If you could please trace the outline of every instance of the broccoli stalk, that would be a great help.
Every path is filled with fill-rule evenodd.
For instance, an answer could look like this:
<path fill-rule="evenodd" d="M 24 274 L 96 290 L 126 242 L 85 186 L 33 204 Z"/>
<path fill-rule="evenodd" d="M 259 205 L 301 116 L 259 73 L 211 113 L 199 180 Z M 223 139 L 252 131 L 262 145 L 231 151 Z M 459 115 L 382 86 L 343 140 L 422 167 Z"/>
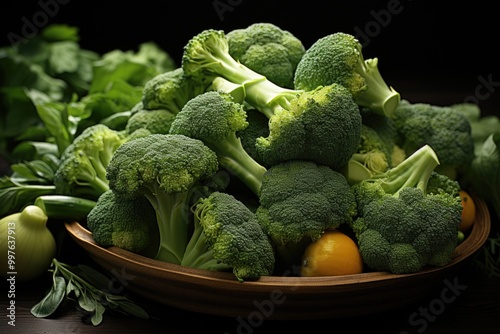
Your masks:
<path fill-rule="evenodd" d="M 241 141 L 235 132 L 245 129 L 248 125 L 245 112 L 242 105 L 234 102 L 229 94 L 210 91 L 199 95 L 190 100 L 177 115 L 171 126 L 170 134 L 180 134 L 201 140 L 216 153 L 220 165 L 244 182 L 255 194 L 259 196 L 261 180 L 267 169 L 253 159 L 243 147 Z"/>
<path fill-rule="evenodd" d="M 265 23 L 256 23 L 242 29 L 235 29 L 230 31 L 226 34 L 228 41 L 230 54 L 238 61 L 257 72 L 263 74 L 271 81 L 282 87 L 293 87 L 293 77 L 297 65 L 305 51 L 305 49 L 301 41 L 291 33 L 282 29 L 274 24 L 263 22 Z"/>
<path fill-rule="evenodd" d="M 201 182 L 210 178 L 216 173 L 219 167 L 215 153 L 199 140 L 182 135 L 166 134 L 153 134 L 124 143 L 115 153 L 107 169 L 107 173 L 110 189 L 119 195 L 128 198 L 136 198 L 144 195 L 150 202 L 156 212 L 159 236 L 159 246 L 155 258 L 163 261 L 180 264 L 183 255 L 188 241 L 190 221 L 190 211 L 191 201 Z"/>
<path fill-rule="evenodd" d="M 386 270 L 398 274 L 416 272 L 426 265 L 443 266 L 450 261 L 458 241 L 458 229 L 461 219 L 462 206 L 457 190 L 457 186 L 451 186 L 444 175 L 439 179 L 435 179 L 436 172 L 434 170 L 439 163 L 438 157 L 429 145 L 425 145 L 407 158 L 397 166 L 382 174 L 363 180 L 352 186 L 358 207 L 358 215 L 352 225 L 364 262 L 373 270 Z M 433 180 L 429 190 L 430 180 Z"/>
<path fill-rule="evenodd" d="M 303 91 L 284 88 L 275 84 L 269 80 L 263 75 L 242 64 L 230 55 L 228 43 L 227 39 L 223 31 L 209 29 L 202 32 L 191 39 L 184 49 L 182 61 L 182 68 L 186 74 L 198 78 L 213 78 L 212 80 L 219 76 L 234 84 L 243 86 L 245 90 L 245 98 L 249 104 L 253 106 L 263 113 L 269 118 L 273 116 L 277 107 L 287 107 L 290 100 L 294 98 Z M 221 87 L 216 85 L 211 88 L 218 91 Z M 222 80 L 219 84 L 225 84 Z"/>
<path fill-rule="evenodd" d="M 223 271 L 231 270 L 239 281 L 256 279 L 263 275 L 271 275 L 274 269 L 275 258 L 272 244 L 260 225 L 255 214 L 232 195 L 215 191 L 207 197 L 199 199 L 194 208 L 194 230 L 180 265 L 204 269 Z"/>
<path fill-rule="evenodd" d="M 430 146 L 425 145 L 397 166 L 387 171 L 386 173 L 379 176 L 384 180 L 381 184 L 382 189 L 388 194 L 392 194 L 394 196 L 398 196 L 402 189 L 409 187 L 415 187 L 420 189 L 425 194 L 428 181 L 432 173 L 439 164 L 439 159 L 434 151 Z"/>
<path fill-rule="evenodd" d="M 221 77 L 237 85 L 242 85 L 245 93 L 245 102 L 269 118 L 270 136 L 258 138 L 256 142 L 257 151 L 266 165 L 272 165 L 289 160 L 296 159 L 309 160 L 338 169 L 344 166 L 354 152 L 359 140 L 361 123 L 361 116 L 351 94 L 343 86 L 334 84 L 323 87 L 316 87 L 310 91 L 294 90 L 281 87 L 273 83 L 264 76 L 254 71 L 232 58 L 228 51 L 228 43 L 223 31 L 209 29 L 202 32 L 191 39 L 185 47 L 182 60 L 182 67 L 187 76 L 211 78 Z M 212 90 L 224 89 L 213 81 Z"/>

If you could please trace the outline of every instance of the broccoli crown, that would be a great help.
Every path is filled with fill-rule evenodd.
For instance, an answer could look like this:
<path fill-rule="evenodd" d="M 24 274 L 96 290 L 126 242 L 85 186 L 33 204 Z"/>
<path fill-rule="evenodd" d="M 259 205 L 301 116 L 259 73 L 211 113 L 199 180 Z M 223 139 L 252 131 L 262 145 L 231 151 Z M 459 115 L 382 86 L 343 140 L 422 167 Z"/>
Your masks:
<path fill-rule="evenodd" d="M 196 264 L 197 267 L 204 267 L 209 263 L 225 265 L 232 270 L 238 280 L 255 279 L 265 275 L 271 275 L 274 269 L 274 250 L 272 244 L 260 225 L 255 214 L 251 211 L 240 201 L 230 194 L 221 192 L 215 192 L 200 200 L 195 207 L 195 231 L 192 238 L 193 242 L 187 249 L 184 257 L 188 263 L 192 260 L 206 259 Z"/>
<path fill-rule="evenodd" d="M 180 134 L 203 141 L 209 147 L 217 154 L 219 164 L 238 177 L 247 184 L 254 193 L 258 194 L 260 186 L 261 178 L 266 169 L 252 158 L 244 149 L 239 138 L 236 136 L 236 132 L 245 129 L 248 125 L 246 119 L 247 115 L 242 105 L 233 101 L 232 97 L 228 94 L 214 91 L 208 91 L 191 99 L 177 115 L 171 126 L 170 134 Z"/>
<path fill-rule="evenodd" d="M 160 109 L 165 109 L 176 115 L 181 110 L 185 103 L 193 97 L 205 91 L 211 82 L 200 80 L 195 80 L 191 77 L 186 76 L 182 68 L 180 67 L 157 75 L 145 83 L 143 91 L 142 103 L 144 108 L 149 110 Z"/>
<path fill-rule="evenodd" d="M 112 129 L 102 124 L 95 124 L 84 129 L 72 142 L 64 151 L 61 156 L 59 165 L 54 176 L 54 183 L 57 193 L 65 195 L 79 196 L 92 199 L 96 199 L 105 191 L 109 189 L 108 181 L 106 177 L 106 169 L 116 150 L 126 141 L 126 137 L 119 132 Z"/>
<path fill-rule="evenodd" d="M 358 63 L 363 62 L 362 47 L 358 40 L 352 35 L 345 33 L 338 32 L 323 37 L 314 42 L 307 50 L 298 64 L 295 75 L 294 82 L 295 89 L 312 90 L 319 86 L 327 85 L 333 83 L 338 83 L 346 87 L 355 98 L 367 89 L 365 79 L 356 70 Z"/>
<path fill-rule="evenodd" d="M 350 162 L 354 161 L 367 168 L 370 173 L 383 173 L 391 166 L 391 159 L 392 147 L 388 147 L 376 130 L 364 124 L 362 124 L 361 128 L 360 141 L 356 150 L 352 156 Z"/>
<path fill-rule="evenodd" d="M 87 215 L 87 226 L 92 233 L 94 241 L 98 244 L 104 247 L 115 246 L 136 253 L 143 251 L 151 245 L 153 238 L 151 236 L 157 233 L 156 212 L 149 202 L 144 196 L 133 200 L 116 195 L 112 190 L 108 190 L 99 197 L 95 205 Z"/>
<path fill-rule="evenodd" d="M 449 194 L 453 196 L 458 196 L 461 189 L 460 183 L 456 180 L 455 180 L 444 174 L 438 173 L 434 171 L 431 174 L 427 183 L 427 188 L 426 186 L 427 193 L 434 194 L 439 194 L 443 192 Z"/>
<path fill-rule="evenodd" d="M 427 144 L 405 159 L 401 164 L 371 178 L 364 179 L 352 186 L 357 205 L 358 215 L 352 224 L 363 259 L 370 268 L 376 270 L 387 270 L 394 273 L 408 273 L 417 271 L 426 265 L 445 265 L 450 261 L 458 239 L 458 225 L 460 224 L 462 207 L 460 197 L 457 192 L 440 191 L 444 183 L 449 189 L 453 189 L 445 178 L 433 179 L 436 174 L 434 170 L 439 162 L 435 153 Z"/>
<path fill-rule="evenodd" d="M 290 102 L 288 107 L 277 110 L 269 121 L 269 137 L 259 137 L 256 141 L 256 150 L 266 165 L 274 165 L 283 161 L 300 159 L 313 161 L 321 165 L 326 165 L 334 169 L 339 170 L 346 165 L 352 155 L 356 150 L 359 143 L 361 131 L 361 117 L 358 106 L 353 100 L 347 89 L 338 84 L 333 84 L 302 93 Z"/>
<path fill-rule="evenodd" d="M 356 212 L 356 205 L 353 191 L 342 174 L 326 166 L 322 166 L 309 161 L 294 160 L 275 165 L 268 169 L 263 179 L 260 198 L 260 205 L 257 209 L 256 213 L 262 226 L 273 242 L 277 247 L 299 244 L 305 237 L 310 241 L 318 238 L 325 229 L 338 227 L 344 223 L 350 223 Z"/>
<path fill-rule="evenodd" d="M 237 131 L 236 134 L 240 139 L 243 147 L 254 160 L 263 165 L 266 165 L 262 158 L 257 151 L 256 146 L 256 139 L 260 137 L 269 137 L 269 119 L 263 114 L 254 108 L 250 108 L 246 110 L 248 126 L 244 129 Z"/>
<path fill-rule="evenodd" d="M 263 75 L 268 79 L 279 86 L 292 88 L 294 75 L 297 65 L 305 51 L 304 45 L 298 38 L 288 31 L 284 30 L 274 24 L 265 22 L 263 23 L 255 23 L 243 29 L 236 29 L 229 32 L 226 35 L 229 47 L 229 53 L 237 60 L 251 69 Z"/>
<path fill-rule="evenodd" d="M 166 109 L 157 109 L 151 110 L 145 109 L 141 109 L 136 112 L 130 116 L 125 127 L 126 133 L 130 135 L 139 129 L 147 129 L 152 134 L 167 134 L 169 131 L 172 123 L 175 118 L 175 114 Z"/>
<path fill-rule="evenodd" d="M 362 180 L 352 186 L 356 198 L 358 211 L 363 212 L 365 205 L 386 195 L 397 197 L 402 190 L 408 187 L 413 187 L 418 188 L 427 194 L 427 186 L 430 178 L 435 169 L 439 164 L 438 157 L 430 146 L 425 145 L 408 157 L 401 163 L 397 166 L 389 169 L 383 173 L 376 174 L 371 177 Z"/>
<path fill-rule="evenodd" d="M 218 163 L 215 153 L 206 146 L 202 141 L 182 135 L 166 134 L 152 134 L 125 143 L 116 151 L 107 168 L 107 176 L 110 188 L 117 192 L 131 197 L 135 197 L 146 192 L 154 193 L 160 189 L 166 193 L 182 192 L 188 190 L 199 180 L 209 177 L 218 170 Z"/>
<path fill-rule="evenodd" d="M 394 124 L 401 137 L 401 141 L 399 145 L 408 155 L 425 144 L 431 146 L 439 158 L 442 166 L 447 166 L 458 169 L 462 166 L 468 166 L 474 157 L 474 142 L 471 133 L 471 125 L 465 116 L 449 107 L 445 107 L 437 106 L 425 103 L 411 103 L 404 99 L 400 104 L 393 117 Z"/>
<path fill-rule="evenodd" d="M 229 94 L 221 93 L 214 91 L 209 91 L 199 95 L 188 101 L 181 111 L 176 117 L 172 124 L 170 132 L 171 134 L 179 133 L 190 137 L 199 139 L 212 146 L 223 145 L 226 138 L 233 135 L 238 131 L 245 129 L 248 125 L 246 118 L 246 113 L 241 104 L 233 102 L 232 98 Z"/>
<path fill-rule="evenodd" d="M 156 259 L 179 264 L 181 260 L 188 241 L 191 200 L 200 183 L 212 177 L 214 173 L 218 171 L 218 163 L 216 154 L 201 141 L 187 136 L 170 134 L 153 134 L 125 142 L 115 153 L 107 169 L 107 174 L 110 189 L 122 196 L 132 199 L 144 196 L 148 199 L 157 213 L 157 220 L 160 240 Z"/>
<path fill-rule="evenodd" d="M 294 88 L 301 90 L 311 90 L 317 87 L 337 83 L 346 87 L 360 106 L 367 107 L 380 114 L 391 116 L 400 101 L 400 95 L 386 84 L 379 71 L 377 58 L 364 60 L 361 43 L 353 35 L 341 32 L 337 32 L 320 38 L 307 49 L 299 62 L 296 69 L 294 79 Z"/>
<path fill-rule="evenodd" d="M 443 193 L 437 195 L 424 193 L 421 189 L 414 187 L 408 187 L 401 190 L 398 197 L 387 194 L 365 205 L 362 216 L 353 221 L 353 227 L 362 257 L 370 269 L 380 271 L 387 271 L 398 274 L 411 273 L 421 270 L 425 265 L 441 266 L 446 265 L 452 258 L 458 239 L 458 227 L 460 223 L 462 206 L 458 197 Z"/>

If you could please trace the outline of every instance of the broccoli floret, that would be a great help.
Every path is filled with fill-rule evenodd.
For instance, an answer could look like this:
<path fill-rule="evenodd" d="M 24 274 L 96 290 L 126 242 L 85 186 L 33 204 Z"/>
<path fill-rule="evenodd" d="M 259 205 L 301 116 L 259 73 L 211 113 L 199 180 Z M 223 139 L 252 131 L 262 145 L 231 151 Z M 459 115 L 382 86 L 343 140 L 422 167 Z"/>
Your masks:
<path fill-rule="evenodd" d="M 260 155 L 257 151 L 256 146 L 256 142 L 257 138 L 269 136 L 269 121 L 267 117 L 255 109 L 253 108 L 246 109 L 248 126 L 244 129 L 237 131 L 236 134 L 240 139 L 243 147 L 248 153 L 252 158 L 262 165 L 267 166 Z"/>
<path fill-rule="evenodd" d="M 156 212 L 145 196 L 132 199 L 125 197 L 119 196 L 110 189 L 101 195 L 94 206 L 88 214 L 86 220 L 87 226 L 92 233 L 94 241 L 98 244 L 104 247 L 115 246 L 132 252 L 139 253 L 154 245 L 155 236 L 159 233 L 157 231 Z"/>
<path fill-rule="evenodd" d="M 194 192 L 201 182 L 210 178 L 218 171 L 218 161 L 215 153 L 199 140 L 181 135 L 165 134 L 151 134 L 151 135 L 126 142 L 118 148 L 108 166 L 107 171 L 107 177 L 109 181 L 109 188 L 120 196 L 133 199 L 144 195 L 156 211 L 159 235 L 159 247 L 154 258 L 164 261 L 179 264 L 181 260 L 188 241 L 191 200 Z"/>
<path fill-rule="evenodd" d="M 248 126 L 246 119 L 246 113 L 241 104 L 235 103 L 230 95 L 214 91 L 208 91 L 197 96 L 190 100 L 177 115 L 171 126 L 170 133 L 183 135 L 201 140 L 216 153 L 220 165 L 244 182 L 254 193 L 258 196 L 262 177 L 266 170 L 263 166 L 256 162 L 244 149 L 239 138 L 236 136 L 236 132 L 242 130 Z"/>
<path fill-rule="evenodd" d="M 257 208 L 256 213 L 263 228 L 270 237 L 275 247 L 280 260 L 287 265 L 300 263 L 300 259 L 306 245 L 320 237 L 323 231 L 330 228 L 338 228 L 342 223 L 350 224 L 356 213 L 356 205 L 353 191 L 342 174 L 326 166 L 322 166 L 309 161 L 292 160 L 270 167 L 263 178 L 259 200 L 261 205 Z"/>
<path fill-rule="evenodd" d="M 362 51 L 362 45 L 352 34 L 338 32 L 323 37 L 314 42 L 305 52 L 297 66 L 294 79 L 294 89 L 311 90 L 319 86 L 325 86 L 334 83 L 338 83 L 346 87 L 353 96 L 356 102 L 360 106 L 369 108 L 375 112 L 390 117 L 394 112 L 400 100 L 400 94 L 386 84 L 378 68 L 378 59 L 374 58 L 365 60 Z"/>
<path fill-rule="evenodd" d="M 200 199 L 194 208 L 194 230 L 187 247 L 181 265 L 204 269 L 223 271 L 231 270 L 239 281 L 256 279 L 264 275 L 271 275 L 274 269 L 274 249 L 268 237 L 264 232 L 257 219 L 256 215 L 232 195 L 221 192 L 214 192 L 207 197 Z"/>
<path fill-rule="evenodd" d="M 427 183 L 427 193 L 432 194 L 439 194 L 443 192 L 449 194 L 453 196 L 458 196 L 461 189 L 460 183 L 456 180 L 452 179 L 446 175 L 433 171 L 431 174 Z"/>
<path fill-rule="evenodd" d="M 152 135 L 153 133 L 160 134 L 166 134 L 169 132 L 171 124 L 175 118 L 175 114 L 166 109 L 157 109 L 151 110 L 145 109 L 141 109 L 133 114 L 128 120 L 125 129 L 126 133 L 130 135 L 135 131 L 139 129 L 147 129 Z"/>
<path fill-rule="evenodd" d="M 264 76 L 254 71 L 237 61 L 229 54 L 227 39 L 223 31 L 209 29 L 202 32 L 191 39 L 184 48 L 182 67 L 187 75 L 195 77 L 215 78 L 219 76 L 237 85 L 243 85 L 246 102 L 269 118 L 270 135 L 266 138 L 258 138 L 257 143 L 257 150 L 267 165 L 273 165 L 280 162 L 294 159 L 311 160 L 319 164 L 338 168 L 345 165 L 357 146 L 359 140 L 361 121 L 360 110 L 345 87 L 335 84 L 323 87 L 316 87 L 311 91 L 294 90 L 281 87 L 273 83 Z M 220 90 L 216 86 L 213 90 Z"/>
<path fill-rule="evenodd" d="M 279 109 L 269 121 L 269 136 L 256 139 L 256 149 L 259 155 L 267 165 L 273 165 L 286 161 L 295 159 L 312 161 L 318 164 L 328 166 L 336 170 L 341 170 L 347 163 L 358 146 L 361 133 L 361 117 L 357 106 L 346 89 L 342 85 L 333 84 L 328 86 L 318 88 L 312 91 L 308 91 L 291 100 L 287 108 Z"/>
<path fill-rule="evenodd" d="M 54 176 L 54 184 L 56 188 L 56 193 L 63 195 L 69 195 L 92 199 L 96 200 L 102 193 L 109 189 L 108 181 L 106 177 L 106 169 L 114 153 L 123 143 L 127 141 L 127 137 L 120 132 L 113 130 L 102 124 L 96 124 L 86 128 L 81 134 L 76 137 L 70 145 L 66 148 L 61 156 L 59 165 Z"/>
<path fill-rule="evenodd" d="M 182 108 L 186 102 L 195 96 L 205 91 L 210 85 L 210 81 L 198 80 L 194 79 L 185 75 L 183 69 L 179 67 L 170 71 L 157 75 L 145 83 L 143 91 L 142 103 L 144 109 L 154 110 L 157 109 L 165 109 L 176 115 Z"/>
<path fill-rule="evenodd" d="M 263 75 L 268 79 L 279 86 L 289 88 L 293 88 L 293 80 L 296 67 L 301 58 L 305 52 L 305 48 L 301 41 L 291 33 L 271 23 L 263 22 L 265 23 L 255 23 L 243 29 L 236 29 L 231 31 L 226 34 L 228 40 L 229 50 L 231 56 L 253 70 Z"/>
<path fill-rule="evenodd" d="M 458 242 L 458 227 L 460 223 L 462 207 L 460 197 L 455 194 L 443 191 L 429 192 L 427 188 L 435 167 L 439 164 L 438 157 L 430 146 L 426 145 L 415 152 L 399 165 L 370 179 L 365 179 L 352 186 L 357 204 L 358 216 L 352 224 L 363 260 L 371 270 L 385 271 L 398 274 L 420 271 L 425 265 L 442 266 L 450 262 Z"/>
<path fill-rule="evenodd" d="M 436 153 L 440 161 L 440 165 L 436 169 L 437 172 L 443 173 L 456 180 L 463 169 L 468 167 L 474 158 L 474 141 L 471 134 L 471 125 L 465 116 L 449 107 L 438 106 L 425 103 L 411 103 L 404 99 L 400 104 L 393 116 L 394 124 L 401 138 L 401 142 L 397 144 L 409 155 L 424 145 L 429 145 Z"/>
<path fill-rule="evenodd" d="M 365 178 L 371 177 L 375 174 L 384 173 L 390 167 L 391 155 L 390 148 L 386 146 L 376 131 L 370 127 L 363 124 L 361 130 L 360 142 L 356 151 L 351 157 L 346 168 L 345 175 L 351 185 Z"/>

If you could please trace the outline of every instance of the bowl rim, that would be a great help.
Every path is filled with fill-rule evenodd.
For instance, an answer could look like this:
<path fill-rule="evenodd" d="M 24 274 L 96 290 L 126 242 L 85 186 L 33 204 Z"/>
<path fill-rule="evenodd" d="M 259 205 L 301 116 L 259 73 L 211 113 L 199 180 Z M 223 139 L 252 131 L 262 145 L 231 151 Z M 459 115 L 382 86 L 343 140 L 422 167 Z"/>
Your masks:
<path fill-rule="evenodd" d="M 279 275 L 271 276 L 262 276 L 255 280 L 246 280 L 245 284 L 252 286 L 294 287 L 298 284 L 310 286 L 333 286 L 375 282 L 413 277 L 423 275 L 428 275 L 448 269 L 463 261 L 479 250 L 489 236 L 491 222 L 487 205 L 481 198 L 475 198 L 477 208 L 475 222 L 462 243 L 458 245 L 450 262 L 444 266 L 436 267 L 427 267 L 415 273 L 403 274 L 394 274 L 382 271 L 365 272 L 358 274 L 353 274 L 337 276 L 324 276 L 308 277 Z M 217 272 L 201 269 L 187 267 L 150 258 L 113 246 L 105 248 L 100 246 L 93 240 L 92 233 L 77 221 L 65 222 L 65 228 L 76 242 L 94 257 L 105 254 L 127 263 L 133 263 L 137 265 L 178 276 L 182 279 L 196 282 L 200 280 L 207 281 L 223 281 L 227 284 L 241 284 L 231 272 Z"/>

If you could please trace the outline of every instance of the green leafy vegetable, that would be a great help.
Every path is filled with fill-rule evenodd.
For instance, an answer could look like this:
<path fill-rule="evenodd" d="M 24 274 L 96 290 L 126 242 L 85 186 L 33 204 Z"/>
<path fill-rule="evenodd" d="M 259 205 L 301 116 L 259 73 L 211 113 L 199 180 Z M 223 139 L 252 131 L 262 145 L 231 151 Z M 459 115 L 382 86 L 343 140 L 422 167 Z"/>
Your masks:
<path fill-rule="evenodd" d="M 41 300 L 31 308 L 31 312 L 35 317 L 42 318 L 50 316 L 58 309 L 65 297 L 69 299 L 77 300 L 78 306 L 90 314 L 91 323 L 95 326 L 99 325 L 103 320 L 103 315 L 106 310 L 110 310 L 115 311 L 145 319 L 149 318 L 147 312 L 124 295 L 113 294 L 105 289 L 109 284 L 109 279 L 104 275 L 89 266 L 85 265 L 71 266 L 61 262 L 54 258 L 52 261 L 53 285 L 42 300 Z"/>

